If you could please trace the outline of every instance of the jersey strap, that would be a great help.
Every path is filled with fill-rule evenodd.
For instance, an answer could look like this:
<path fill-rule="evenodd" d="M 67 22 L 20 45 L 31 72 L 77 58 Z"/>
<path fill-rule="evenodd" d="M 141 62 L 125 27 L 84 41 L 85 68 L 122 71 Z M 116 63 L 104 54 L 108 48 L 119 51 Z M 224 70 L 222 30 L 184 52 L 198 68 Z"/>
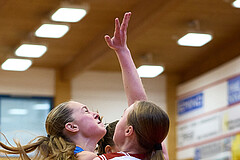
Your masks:
<path fill-rule="evenodd" d="M 81 147 L 77 146 L 76 147 L 74 151 L 74 154 L 80 153 L 80 152 L 84 151 Z"/>

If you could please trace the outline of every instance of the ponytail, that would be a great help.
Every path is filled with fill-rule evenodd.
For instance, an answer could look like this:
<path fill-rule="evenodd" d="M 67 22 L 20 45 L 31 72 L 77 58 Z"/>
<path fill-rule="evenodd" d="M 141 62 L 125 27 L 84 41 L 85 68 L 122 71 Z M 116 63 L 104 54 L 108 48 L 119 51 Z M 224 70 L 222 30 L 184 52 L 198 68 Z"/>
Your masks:
<path fill-rule="evenodd" d="M 74 150 L 76 146 L 72 143 L 65 140 L 61 137 L 53 136 L 47 137 L 41 136 L 37 137 L 32 140 L 26 145 L 21 145 L 19 141 L 14 140 L 16 147 L 11 145 L 4 135 L 4 137 L 9 145 L 10 146 L 3 144 L 5 143 L 0 142 L 0 148 L 1 146 L 0 152 L 8 155 L 9 154 L 19 155 L 21 160 L 31 160 L 31 158 L 26 154 L 32 152 L 36 150 L 36 154 L 33 159 L 34 160 L 61 160 L 65 159 L 72 160 L 76 160 L 76 158 L 74 155 Z"/>
<path fill-rule="evenodd" d="M 41 157 L 43 157 L 43 159 L 52 160 L 50 159 L 63 160 L 61 159 L 75 160 L 76 158 L 74 155 L 74 150 L 76 146 L 75 144 L 67 141 L 62 137 L 56 136 L 50 136 L 48 141 L 44 141 L 39 147 L 40 158 Z"/>
<path fill-rule="evenodd" d="M 4 149 L 0 149 L 1 154 L 2 153 L 9 154 L 21 154 L 19 155 L 25 157 L 26 153 L 29 153 L 33 151 L 44 141 L 46 137 L 37 137 L 32 140 L 26 145 L 22 146 L 19 141 L 18 141 L 14 139 L 14 141 L 16 145 L 16 147 L 12 146 L 9 142 L 6 137 L 3 133 L 1 133 L 4 137 L 4 138 L 8 144 L 9 145 L 7 145 L 0 141 L 0 147 Z M 37 142 L 32 142 L 36 140 L 37 140 Z"/>
<path fill-rule="evenodd" d="M 151 158 L 151 160 L 164 160 L 164 156 L 163 155 L 162 150 L 157 150 L 153 152 Z"/>

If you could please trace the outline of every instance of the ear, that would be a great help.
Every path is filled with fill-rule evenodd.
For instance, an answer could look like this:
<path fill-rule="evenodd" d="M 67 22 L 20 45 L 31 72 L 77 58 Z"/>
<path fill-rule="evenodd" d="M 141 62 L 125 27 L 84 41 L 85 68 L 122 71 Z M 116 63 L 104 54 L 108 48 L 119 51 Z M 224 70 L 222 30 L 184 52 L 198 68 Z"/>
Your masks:
<path fill-rule="evenodd" d="M 125 135 L 126 137 L 131 136 L 134 132 L 134 130 L 133 125 L 132 127 L 131 125 L 127 127 L 125 131 Z"/>
<path fill-rule="evenodd" d="M 69 122 L 65 124 L 65 129 L 70 132 L 73 132 L 74 133 L 79 131 L 79 129 L 77 125 L 72 122 Z"/>
<path fill-rule="evenodd" d="M 105 148 L 105 153 L 112 153 L 112 147 L 109 145 L 108 144 Z"/>

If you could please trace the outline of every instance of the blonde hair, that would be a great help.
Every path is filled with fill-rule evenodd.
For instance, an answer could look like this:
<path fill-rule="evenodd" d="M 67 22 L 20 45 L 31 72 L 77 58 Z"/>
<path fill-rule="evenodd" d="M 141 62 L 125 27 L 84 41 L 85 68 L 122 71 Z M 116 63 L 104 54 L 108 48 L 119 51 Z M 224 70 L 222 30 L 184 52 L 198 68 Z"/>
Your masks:
<path fill-rule="evenodd" d="M 16 142 L 16 147 L 15 147 L 11 145 L 10 146 L 6 145 L 1 142 L 0 141 L 0 146 L 4 149 L 0 149 L 1 154 L 2 153 L 9 154 L 18 154 L 20 155 L 20 159 L 25 160 L 31 160 L 31 158 L 26 154 L 36 150 L 36 155 L 32 158 L 35 160 L 63 160 L 67 159 L 72 160 L 76 160 L 76 157 L 74 155 L 74 150 L 76 146 L 76 145 L 69 140 L 63 133 L 64 128 L 66 123 L 69 122 L 73 121 L 72 114 L 73 110 L 68 107 L 68 102 L 65 102 L 52 109 L 48 115 L 45 123 L 46 131 L 48 135 L 47 137 L 43 136 L 41 136 L 37 137 L 32 140 L 26 145 L 21 145 L 19 141 L 14 140 L 15 144 Z"/>
<path fill-rule="evenodd" d="M 155 146 L 163 141 L 167 135 L 169 128 L 169 120 L 168 116 L 165 111 L 163 111 L 160 107 L 155 104 L 151 102 L 145 101 L 138 101 L 134 103 L 134 107 L 132 111 L 128 114 L 128 125 L 134 126 L 133 127 L 137 137 L 138 142 L 141 148 L 145 149 L 147 155 L 147 159 L 156 160 L 162 160 L 164 159 L 161 150 L 156 150 Z"/>

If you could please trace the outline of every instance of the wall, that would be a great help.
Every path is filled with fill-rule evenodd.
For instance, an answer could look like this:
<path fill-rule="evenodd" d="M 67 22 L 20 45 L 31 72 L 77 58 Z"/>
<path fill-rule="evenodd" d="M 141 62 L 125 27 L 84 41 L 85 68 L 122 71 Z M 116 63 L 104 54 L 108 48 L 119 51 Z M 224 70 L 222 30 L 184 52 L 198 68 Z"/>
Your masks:
<path fill-rule="evenodd" d="M 231 150 L 235 150 L 234 146 L 236 142 L 235 141 L 239 138 L 240 128 L 239 118 L 240 108 L 240 57 L 239 57 L 205 74 L 178 86 L 177 94 L 178 98 L 178 113 L 177 138 L 178 136 L 177 145 L 178 150 L 177 155 L 178 159 L 185 159 L 189 158 L 202 159 L 222 159 L 226 158 L 233 159 Z M 240 147 L 238 151 L 240 154 Z"/>
<path fill-rule="evenodd" d="M 35 96 L 48 96 L 53 97 L 54 95 L 55 74 L 55 71 L 52 69 L 32 68 L 31 68 L 26 71 L 22 72 L 6 71 L 0 70 L 0 77 L 1 75 L 0 82 L 0 94 L 5 95 L 14 95 Z"/>
<path fill-rule="evenodd" d="M 94 110 L 98 110 L 101 115 L 104 115 L 104 122 L 108 123 L 120 118 L 124 110 L 127 106 L 127 100 L 123 88 L 122 79 L 120 73 L 110 72 L 86 72 L 73 79 L 72 84 L 72 99 L 78 101 L 87 105 L 90 109 Z M 149 99 L 159 105 L 163 106 L 164 110 L 166 105 L 165 84 L 165 76 L 161 76 L 151 79 L 142 79 L 143 83 Z"/>

